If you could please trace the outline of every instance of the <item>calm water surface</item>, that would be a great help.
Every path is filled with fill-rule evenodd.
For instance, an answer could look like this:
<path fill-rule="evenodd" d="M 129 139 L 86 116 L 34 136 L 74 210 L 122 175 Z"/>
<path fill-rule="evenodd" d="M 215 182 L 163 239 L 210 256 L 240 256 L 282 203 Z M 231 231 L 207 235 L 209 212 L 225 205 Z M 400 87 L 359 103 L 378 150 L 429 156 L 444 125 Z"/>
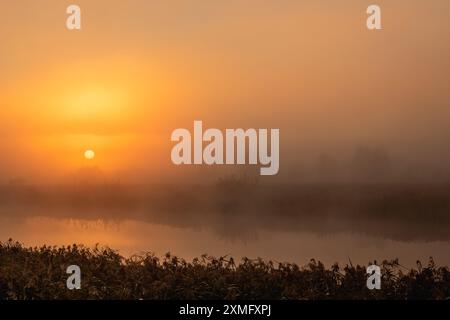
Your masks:
<path fill-rule="evenodd" d="M 10 238 L 21 242 L 27 246 L 82 244 L 92 246 L 98 243 L 116 249 L 125 256 L 151 251 L 160 256 L 170 252 L 189 260 L 205 253 L 216 256 L 229 255 L 239 258 L 245 256 L 252 258 L 260 257 L 276 261 L 293 262 L 303 265 L 313 258 L 320 260 L 328 266 L 335 262 L 346 264 L 351 259 L 352 263 L 368 264 L 368 261 L 399 258 L 401 264 L 410 267 L 415 266 L 417 260 L 428 261 L 429 256 L 433 256 L 438 265 L 450 265 L 450 241 L 400 241 L 353 233 L 338 233 L 321 235 L 316 232 L 298 232 L 257 230 L 250 235 L 237 235 L 233 238 L 221 236 L 209 228 L 187 228 L 156 224 L 132 220 L 107 221 L 101 220 L 62 219 L 36 216 L 15 218 L 2 216 L 0 220 L 0 241 L 6 241 Z"/>

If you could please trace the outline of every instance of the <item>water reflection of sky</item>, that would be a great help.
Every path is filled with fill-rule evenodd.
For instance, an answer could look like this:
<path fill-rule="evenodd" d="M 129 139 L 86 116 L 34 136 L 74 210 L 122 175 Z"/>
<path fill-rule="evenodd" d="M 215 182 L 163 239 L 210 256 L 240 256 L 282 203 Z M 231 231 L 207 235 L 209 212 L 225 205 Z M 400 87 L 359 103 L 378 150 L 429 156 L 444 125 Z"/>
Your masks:
<path fill-rule="evenodd" d="M 248 237 L 232 239 L 221 237 L 209 228 L 196 229 L 173 227 L 129 220 L 117 222 L 106 222 L 102 220 L 77 220 L 36 217 L 22 218 L 0 217 L 0 241 L 6 241 L 10 238 L 22 242 L 25 246 L 83 244 L 90 246 L 97 244 L 106 245 L 118 250 L 122 254 L 127 256 L 149 250 L 160 256 L 168 252 L 178 255 L 189 260 L 205 253 L 216 256 L 231 255 L 238 258 L 245 256 L 252 258 L 261 257 L 269 260 L 295 262 L 301 265 L 306 263 L 312 258 L 323 261 L 327 265 L 337 262 L 345 265 L 351 258 L 352 263 L 366 264 L 370 261 L 399 258 L 401 264 L 411 267 L 416 265 L 416 260 L 428 261 L 429 256 L 433 256 L 437 265 L 450 265 L 450 242 L 440 241 L 418 242 L 399 241 L 347 233 L 320 235 L 308 232 L 272 232 L 261 230 Z"/>

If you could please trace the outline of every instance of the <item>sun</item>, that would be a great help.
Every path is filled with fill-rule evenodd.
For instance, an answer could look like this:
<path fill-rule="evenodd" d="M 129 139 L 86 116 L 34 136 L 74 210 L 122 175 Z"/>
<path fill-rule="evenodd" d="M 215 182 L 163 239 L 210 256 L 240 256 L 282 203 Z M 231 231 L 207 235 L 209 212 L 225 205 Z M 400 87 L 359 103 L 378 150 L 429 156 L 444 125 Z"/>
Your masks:
<path fill-rule="evenodd" d="M 95 152 L 93 150 L 89 149 L 90 150 L 86 150 L 84 154 L 84 157 L 89 160 L 90 160 L 94 159 L 95 155 Z"/>

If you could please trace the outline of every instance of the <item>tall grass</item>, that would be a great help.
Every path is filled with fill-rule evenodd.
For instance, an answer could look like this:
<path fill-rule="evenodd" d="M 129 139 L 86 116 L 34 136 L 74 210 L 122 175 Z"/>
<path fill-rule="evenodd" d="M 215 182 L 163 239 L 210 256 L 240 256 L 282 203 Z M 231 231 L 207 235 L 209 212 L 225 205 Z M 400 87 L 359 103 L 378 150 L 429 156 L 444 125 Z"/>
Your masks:
<path fill-rule="evenodd" d="M 417 269 L 409 270 L 401 266 L 397 260 L 382 262 L 382 290 L 368 290 L 366 286 L 366 267 L 349 265 L 341 268 L 337 263 L 327 270 L 321 262 L 313 260 L 303 267 L 290 263 L 276 263 L 259 259 L 253 260 L 244 257 L 238 264 L 230 257 L 215 258 L 205 255 L 190 262 L 169 254 L 160 259 L 151 253 L 125 258 L 112 249 L 99 247 L 91 248 L 76 245 L 64 247 L 52 247 L 26 248 L 19 243 L 11 240 L 5 243 L 0 243 L 0 299 L 448 299 L 450 295 L 450 272 L 448 267 L 436 267 L 431 257 L 427 266 L 423 267 L 419 264 Z M 71 264 L 79 265 L 82 273 L 82 288 L 78 290 L 67 290 L 66 285 L 67 276 L 66 269 Z"/>

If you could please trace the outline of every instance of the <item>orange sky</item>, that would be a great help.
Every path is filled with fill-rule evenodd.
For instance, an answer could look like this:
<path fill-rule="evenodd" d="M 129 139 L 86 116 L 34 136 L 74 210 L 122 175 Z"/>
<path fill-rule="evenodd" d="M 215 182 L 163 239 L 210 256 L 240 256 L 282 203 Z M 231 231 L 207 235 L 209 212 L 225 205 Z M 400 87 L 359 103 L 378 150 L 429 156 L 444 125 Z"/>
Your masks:
<path fill-rule="evenodd" d="M 307 175 L 318 156 L 325 153 L 340 159 L 350 158 L 355 147 L 362 145 L 377 146 L 387 149 L 399 167 L 423 165 L 430 168 L 429 173 L 445 171 L 449 160 L 450 84 L 450 4 L 447 0 L 419 1 L 381 1 L 383 30 L 371 33 L 365 28 L 366 8 L 371 2 L 356 0 L 332 1 L 138 1 L 75 1 L 82 8 L 82 31 L 68 31 L 65 27 L 65 9 L 72 1 L 47 0 L 35 1 L 0 2 L 0 183 L 19 177 L 33 182 L 58 181 L 85 165 L 94 165 L 125 180 L 145 182 L 157 176 L 183 175 L 185 171 L 175 170 L 170 161 L 170 131 L 180 127 L 191 128 L 194 120 L 202 120 L 206 126 L 220 128 L 280 128 L 282 152 L 279 179 L 298 175 L 299 181 Z M 88 147 L 96 151 L 97 157 L 88 164 L 82 155 Z"/>

